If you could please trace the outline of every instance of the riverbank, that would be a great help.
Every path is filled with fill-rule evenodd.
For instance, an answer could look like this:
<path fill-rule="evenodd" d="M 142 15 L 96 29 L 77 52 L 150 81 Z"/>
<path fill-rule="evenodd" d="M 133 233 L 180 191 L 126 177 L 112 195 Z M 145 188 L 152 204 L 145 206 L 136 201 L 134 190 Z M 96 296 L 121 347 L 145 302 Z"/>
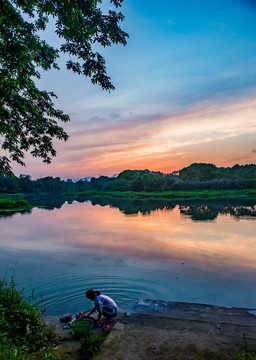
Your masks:
<path fill-rule="evenodd" d="M 28 210 L 32 208 L 33 206 L 29 204 L 26 200 L 22 199 L 16 200 L 16 201 L 9 198 L 1 198 L 0 201 L 0 214 L 4 213 L 23 212 Z"/>
<path fill-rule="evenodd" d="M 112 198 L 127 199 L 139 200 L 148 199 L 158 199 L 179 200 L 183 200 L 190 199 L 188 200 L 209 199 L 251 199 L 256 198 L 256 189 L 219 190 L 209 189 L 185 190 L 161 191 L 155 191 L 151 192 L 139 191 L 138 192 L 132 191 L 90 191 L 71 193 L 62 193 L 62 196 L 76 196 L 80 197 L 89 198 L 92 196 L 99 196 Z"/>
<path fill-rule="evenodd" d="M 231 360 L 238 359 L 237 355 L 244 350 L 244 334 L 248 345 L 248 352 L 256 352 L 256 312 L 245 309 L 229 308 L 220 306 L 175 302 L 177 303 L 152 300 L 139 300 L 130 313 L 120 314 L 114 323 L 111 331 L 103 343 L 98 354 L 92 359 L 97 360 L 104 360 L 108 359 L 115 360 L 200 360 Z M 57 353 L 70 359 L 79 359 L 79 343 L 70 329 L 64 331 L 62 326 L 57 324 Z"/>

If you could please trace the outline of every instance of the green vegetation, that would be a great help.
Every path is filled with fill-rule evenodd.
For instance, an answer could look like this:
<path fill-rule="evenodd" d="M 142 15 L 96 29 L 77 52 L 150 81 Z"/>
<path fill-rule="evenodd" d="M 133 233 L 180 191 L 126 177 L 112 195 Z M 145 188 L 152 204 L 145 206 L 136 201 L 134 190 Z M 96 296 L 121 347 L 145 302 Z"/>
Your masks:
<path fill-rule="evenodd" d="M 231 168 L 218 168 L 214 165 L 210 164 L 193 164 L 188 167 L 181 170 L 177 176 L 177 173 L 169 174 L 165 174 L 158 172 L 154 172 L 147 170 L 126 170 L 122 172 L 115 178 L 109 178 L 105 176 L 101 176 L 98 178 L 92 178 L 90 182 L 84 181 L 79 181 L 74 184 L 71 181 L 67 182 L 65 188 L 69 188 L 70 191 L 79 192 L 91 191 L 98 192 L 130 192 L 151 193 L 155 198 L 156 193 L 160 193 L 164 196 L 168 196 L 165 192 L 173 192 L 182 194 L 182 191 L 189 191 L 188 197 L 192 190 L 199 190 L 206 191 L 208 197 L 209 191 L 251 189 L 256 189 L 256 164 L 246 165 L 236 165 Z"/>
<path fill-rule="evenodd" d="M 32 207 L 27 201 L 22 199 L 14 201 L 10 199 L 0 199 L 0 212 L 3 211 L 11 211 L 26 210 L 31 208 Z"/>
<path fill-rule="evenodd" d="M 66 64 L 67 69 L 90 78 L 92 83 L 100 85 L 102 89 L 110 91 L 114 89 L 107 72 L 105 58 L 99 53 L 100 48 L 117 44 L 125 45 L 128 34 L 121 29 L 119 25 L 124 19 L 123 14 L 114 10 L 122 5 L 123 0 L 112 0 L 102 8 L 100 0 L 85 1 L 27 0 L 6 0 L 1 2 L 0 25 L 0 43 L 1 47 L 0 60 L 0 72 L 1 76 L 0 89 L 1 93 L 0 108 L 0 125 L 1 147 L 9 156 L 0 156 L 0 174 L 12 175 L 10 161 L 15 161 L 24 166 L 24 152 L 30 151 L 33 156 L 42 158 L 43 162 L 47 163 L 51 162 L 51 157 L 56 155 L 53 142 L 54 139 L 67 141 L 68 135 L 57 121 L 66 122 L 70 120 L 68 115 L 54 106 L 53 99 L 57 97 L 52 91 L 40 90 L 37 86 L 35 79 L 40 79 L 40 70 L 60 69 L 57 62 L 61 52 L 72 55 Z M 53 47 L 40 37 L 42 33 L 47 27 L 49 21 L 55 25 L 55 35 L 61 39 L 61 45 L 57 48 Z"/>
<path fill-rule="evenodd" d="M 21 360 L 29 358 L 30 359 L 43 359 L 49 355 L 48 359 L 54 359 L 51 354 L 51 348 L 53 337 L 52 331 L 46 331 L 40 318 L 41 314 L 40 308 L 25 300 L 23 292 L 18 291 L 13 280 L 9 284 L 6 280 L 2 279 L 0 281 L 0 359 L 17 359 Z"/>
<path fill-rule="evenodd" d="M 218 179 L 247 180 L 256 180 L 256 165 L 254 164 L 240 165 L 236 165 L 230 168 L 218 167 L 212 164 L 202 163 L 194 163 L 189 166 L 182 169 L 179 173 L 180 179 L 183 181 L 209 181 Z"/>
<path fill-rule="evenodd" d="M 252 197 L 256 197 L 256 189 L 243 189 L 241 190 L 185 190 L 161 191 L 147 192 L 143 191 L 139 192 L 125 191 L 115 191 L 117 192 L 109 191 L 90 191 L 74 193 L 63 193 L 64 196 L 70 195 L 74 195 L 87 198 L 91 197 L 93 195 L 105 196 L 109 198 L 115 198 L 133 200 L 154 199 L 158 199 L 179 200 L 188 199 L 186 200 L 209 199 L 252 199 Z"/>
<path fill-rule="evenodd" d="M 58 193 L 63 192 L 66 182 L 61 180 L 59 177 L 54 178 L 49 176 L 50 177 L 41 178 L 33 181 L 29 175 L 20 175 L 19 178 L 13 176 L 7 177 L 9 176 L 4 176 L 0 177 L 0 189 L 2 193 L 11 194 L 15 194 L 20 193 L 25 194 L 45 192 Z"/>
<path fill-rule="evenodd" d="M 236 360 L 256 360 L 256 354 L 254 354 L 247 352 L 248 353 L 243 352 L 239 354 L 238 354 L 235 359 Z"/>
<path fill-rule="evenodd" d="M 9 211 L 26 210 L 32 207 L 31 206 L 26 200 L 19 200 L 15 201 L 8 199 L 0 199 L 0 210 Z"/>
<path fill-rule="evenodd" d="M 214 165 L 210 164 L 193 164 L 188 167 L 180 170 L 180 175 L 175 174 L 165 174 L 158 172 L 154 172 L 147 170 L 126 170 L 122 172 L 115 178 L 110 178 L 106 176 L 101 176 L 98 178 L 93 178 L 89 181 L 85 180 L 80 180 L 74 183 L 70 178 L 66 181 L 62 180 L 58 177 L 54 178 L 50 176 L 34 180 L 28 175 L 20 175 L 19 178 L 4 176 L 0 177 L 0 188 L 2 193 L 12 194 L 19 193 L 27 194 L 32 193 L 43 193 L 48 192 L 57 194 L 64 193 L 72 194 L 82 193 L 86 194 L 99 193 L 101 194 L 106 193 L 113 196 L 122 196 L 118 193 L 126 193 L 126 197 L 134 193 L 140 193 L 140 198 L 149 193 L 154 197 L 159 197 L 172 196 L 178 199 L 178 195 L 184 197 L 193 197 L 193 191 L 201 190 L 200 196 L 211 196 L 221 190 L 223 195 L 232 191 L 243 190 L 248 196 L 250 191 L 253 196 L 256 188 L 256 164 L 237 166 L 230 168 L 218 168 Z"/>
<path fill-rule="evenodd" d="M 245 334 L 244 335 L 243 337 L 244 351 L 240 352 L 236 357 L 235 360 L 256 360 L 256 354 L 253 354 L 248 351 L 248 341 Z"/>
<path fill-rule="evenodd" d="M 89 360 L 93 358 L 93 356 L 95 356 L 99 350 L 102 343 L 108 334 L 108 333 L 109 332 L 105 331 L 103 333 L 99 334 L 93 334 L 89 332 L 84 336 L 81 339 L 80 358 L 84 360 Z"/>

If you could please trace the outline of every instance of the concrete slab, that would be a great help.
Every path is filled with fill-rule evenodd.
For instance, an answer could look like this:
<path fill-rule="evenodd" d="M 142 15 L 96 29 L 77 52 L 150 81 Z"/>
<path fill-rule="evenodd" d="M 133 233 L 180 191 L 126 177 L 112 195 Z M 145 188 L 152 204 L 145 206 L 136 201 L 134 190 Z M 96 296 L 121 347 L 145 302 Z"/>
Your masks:
<path fill-rule="evenodd" d="M 124 324 L 120 322 L 116 322 L 114 326 L 112 328 L 113 330 L 124 331 Z"/>
<path fill-rule="evenodd" d="M 201 304 L 182 302 L 177 302 L 147 299 L 139 299 L 133 307 L 131 311 L 133 313 L 147 314 L 153 316 L 161 316 L 176 319 L 193 320 L 220 323 L 243 325 L 256 327 L 256 309 L 236 308 L 205 304 Z"/>

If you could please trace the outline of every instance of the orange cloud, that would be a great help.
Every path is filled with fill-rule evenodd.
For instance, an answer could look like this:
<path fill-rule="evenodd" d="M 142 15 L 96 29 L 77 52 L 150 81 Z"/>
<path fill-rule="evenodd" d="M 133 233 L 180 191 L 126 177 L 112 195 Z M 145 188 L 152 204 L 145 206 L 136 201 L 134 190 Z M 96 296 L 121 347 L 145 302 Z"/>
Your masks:
<path fill-rule="evenodd" d="M 254 162 L 256 158 L 256 153 L 251 150 L 255 145 L 256 125 L 255 121 L 256 111 L 256 98 L 235 103 L 220 105 L 209 102 L 205 102 L 190 111 L 163 114 L 158 116 L 138 117 L 128 121 L 119 117 L 108 123 L 101 122 L 101 124 L 94 123 L 88 124 L 86 128 L 73 129 L 70 133 L 70 140 L 64 144 L 57 144 L 58 155 L 53 164 L 43 169 L 40 163 L 40 171 L 63 177 L 81 177 L 91 175 L 96 176 L 100 174 L 111 175 L 128 168 L 159 170 L 165 172 L 169 172 L 186 166 L 193 162 L 211 162 L 220 165 L 232 165 L 236 160 L 241 163 Z M 34 170 L 39 161 L 32 161 Z"/>

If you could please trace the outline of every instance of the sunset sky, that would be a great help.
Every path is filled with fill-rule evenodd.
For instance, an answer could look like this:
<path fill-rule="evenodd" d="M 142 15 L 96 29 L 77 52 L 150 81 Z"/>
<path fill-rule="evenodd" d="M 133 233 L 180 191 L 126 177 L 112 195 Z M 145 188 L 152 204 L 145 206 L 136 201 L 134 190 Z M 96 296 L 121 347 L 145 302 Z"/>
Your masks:
<path fill-rule="evenodd" d="M 38 84 L 42 88 L 56 93 L 59 97 L 55 104 L 71 117 L 71 122 L 63 125 L 70 136 L 68 142 L 56 142 L 57 156 L 50 165 L 43 164 L 41 160 L 26 156 L 27 167 L 12 166 L 16 174 L 30 174 L 34 179 L 43 176 L 59 176 L 64 179 L 104 175 L 110 176 L 126 169 L 148 169 L 167 173 L 180 169 L 194 162 L 208 162 L 220 166 L 231 166 L 256 162 L 256 2 L 252 0 L 179 0 L 163 0 L 159 2 L 150 0 L 124 0 L 122 11 L 126 18 L 121 27 L 131 35 L 126 47 L 116 45 L 102 51 L 107 63 L 108 74 L 116 88 L 114 92 L 109 93 L 90 83 L 89 79 L 76 75 L 65 69 L 65 58 L 61 58 L 60 63 L 62 70 L 45 72 Z M 54 28 L 51 24 L 44 37 L 53 44 L 58 41 L 52 34 Z"/>

